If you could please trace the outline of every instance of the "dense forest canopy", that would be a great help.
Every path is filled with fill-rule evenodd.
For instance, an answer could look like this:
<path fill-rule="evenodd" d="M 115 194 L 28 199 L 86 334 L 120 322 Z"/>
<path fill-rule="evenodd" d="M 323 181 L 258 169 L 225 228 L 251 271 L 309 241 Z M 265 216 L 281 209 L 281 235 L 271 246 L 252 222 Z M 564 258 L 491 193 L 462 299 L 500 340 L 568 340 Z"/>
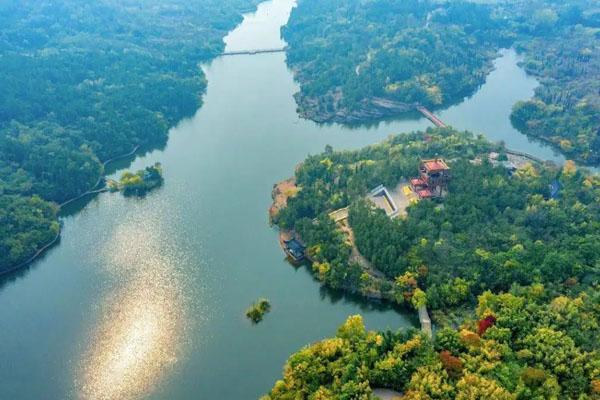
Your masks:
<path fill-rule="evenodd" d="M 25 215 L 36 195 L 35 203 L 46 201 L 61 203 L 90 189 L 103 173 L 102 162 L 141 146 L 158 146 L 166 141 L 168 128 L 183 117 L 191 115 L 199 107 L 206 82 L 198 64 L 213 57 L 223 50 L 222 38 L 241 18 L 241 13 L 250 10 L 257 0 L 161 0 L 84 2 L 71 0 L 49 1 L 8 0 L 0 3 L 0 80 L 3 84 L 0 94 L 0 197 L 19 215 Z M 31 256 L 49 234 L 48 213 L 33 213 L 27 223 L 20 224 L 1 219 L 0 253 L 14 255 L 0 261 L 0 269 Z"/>
<path fill-rule="evenodd" d="M 527 163 L 515 172 L 501 163 L 490 163 L 489 154 L 497 152 L 500 160 L 506 157 L 502 148 L 479 137 L 449 129 L 431 129 L 427 131 L 396 136 L 383 143 L 354 151 L 335 152 L 329 147 L 324 153 L 307 158 L 295 171 L 297 190 L 274 220 L 284 229 L 294 229 L 306 242 L 316 277 L 328 285 L 371 296 L 374 292 L 399 304 L 428 305 L 439 324 L 432 340 L 416 331 L 367 332 L 359 316 L 351 317 L 338 330 L 337 335 L 304 348 L 291 356 L 284 367 L 283 376 L 262 400 L 311 399 L 375 399 L 379 388 L 393 389 L 405 399 L 596 399 L 600 397 L 600 363 L 598 343 L 600 324 L 600 298 L 598 288 L 600 280 L 600 180 L 569 162 L 562 168 Z M 408 207 L 407 216 L 391 220 L 383 211 L 362 199 L 370 189 L 382 183 L 394 188 L 398 181 L 415 175 L 420 158 L 443 156 L 451 167 L 452 177 L 448 195 L 440 201 L 422 201 Z M 350 204 L 349 223 L 359 250 L 380 273 L 376 274 L 351 261 L 348 239 L 327 212 Z M 449 318 L 459 309 L 461 318 Z"/>
<path fill-rule="evenodd" d="M 314 0 L 300 0 L 283 32 L 288 45 L 287 61 L 300 84 L 300 91 L 296 96 L 301 114 L 316 121 L 350 122 L 372 120 L 409 111 L 417 104 L 433 108 L 444 107 L 460 101 L 482 84 L 499 49 L 514 46 L 524 57 L 523 65 L 527 72 L 539 78 L 541 83 L 533 100 L 515 105 L 512 120 L 516 127 L 526 134 L 548 141 L 570 157 L 585 163 L 596 164 L 600 161 L 600 6 L 593 0 L 575 0 L 564 2 L 545 0 L 524 1 L 518 0 L 479 3 L 462 1 L 451 1 L 337 0 L 325 2 Z"/>
<path fill-rule="evenodd" d="M 294 70 L 301 85 L 298 101 L 303 114 L 317 120 L 346 122 L 384 116 L 388 112 L 398 112 L 392 107 L 386 111 L 384 99 L 400 103 L 400 110 L 406 111 L 416 104 L 438 107 L 459 101 L 483 83 L 496 53 L 494 45 L 489 40 L 498 40 L 492 32 L 499 24 L 492 19 L 489 7 L 470 3 L 454 2 L 442 5 L 433 1 L 395 1 L 385 0 L 371 1 L 337 0 L 325 2 L 314 0 L 302 0 L 293 12 L 288 25 L 282 30 L 289 45 L 287 62 Z"/>
<path fill-rule="evenodd" d="M 307 244 L 318 277 L 327 285 L 370 296 L 374 294 L 399 304 L 414 305 L 413 297 L 417 296 L 432 309 L 438 321 L 448 320 L 452 313 L 473 305 L 477 296 L 486 290 L 507 291 L 514 284 L 527 285 L 542 283 L 558 293 L 577 293 L 600 280 L 600 180 L 597 175 L 590 175 L 569 163 L 562 169 L 526 163 L 515 172 L 501 164 L 490 162 L 488 156 L 491 152 L 503 153 L 503 149 L 469 133 L 437 128 L 394 137 L 385 142 L 356 151 L 335 152 L 330 149 L 321 154 L 309 157 L 296 171 L 296 180 L 299 190 L 274 220 L 280 227 L 297 231 Z M 416 175 L 419 159 L 438 156 L 446 159 L 453 172 L 446 198 L 434 201 L 425 200 L 408 206 L 406 216 L 392 219 L 363 199 L 369 190 L 382 183 L 393 188 L 400 182 Z M 348 222 L 353 231 L 356 247 L 369 262 L 376 274 L 351 261 L 348 241 L 327 213 L 350 205 Z M 559 194 L 551 195 L 551 184 L 560 186 Z"/>
<path fill-rule="evenodd" d="M 350 317 L 338 330 L 336 336 L 304 348 L 291 356 L 284 367 L 283 378 L 276 383 L 264 400 L 323 399 L 374 399 L 374 389 L 388 388 L 402 393 L 402 399 L 443 400 L 458 399 L 462 400 L 597 399 L 600 395 L 600 358 L 597 338 L 600 333 L 600 297 L 596 288 L 574 297 L 552 296 L 541 285 L 516 287 L 509 293 L 497 295 L 487 291 L 480 296 L 475 316 L 457 329 L 445 328 L 438 331 L 433 341 L 418 332 L 374 332 L 366 330 L 360 316 Z"/>
<path fill-rule="evenodd" d="M 533 100 L 516 103 L 511 118 L 514 125 L 524 133 L 548 142 L 569 157 L 584 163 L 594 165 L 600 164 L 600 8 L 597 2 L 589 1 L 575 1 L 547 3 L 540 1 L 521 3 L 522 14 L 532 16 L 528 19 L 515 21 L 509 28 L 522 33 L 514 45 L 525 57 L 523 64 L 526 71 L 540 79 L 541 84 L 537 89 Z"/>
<path fill-rule="evenodd" d="M 57 220 L 57 208 L 51 203 L 47 202 L 36 196 L 29 197 L 4 195 L 0 197 L 0 266 L 4 267 L 18 264 L 34 254 L 41 246 L 54 240 L 59 232 L 59 224 Z"/>
<path fill-rule="evenodd" d="M 374 399 L 378 388 L 394 389 L 406 399 L 600 399 L 600 363 L 598 343 L 600 312 L 600 179 L 569 161 L 561 168 L 532 161 L 513 168 L 503 147 L 452 129 L 432 129 L 391 138 L 383 143 L 354 151 L 335 152 L 329 146 L 324 153 L 308 157 L 295 171 L 295 189 L 273 221 L 304 241 L 313 275 L 325 285 L 415 308 L 427 305 L 439 327 L 432 340 L 415 332 L 367 332 L 359 317 L 351 317 L 333 337 L 304 348 L 289 358 L 282 377 L 264 399 Z M 339 0 L 327 2 L 300 0 L 283 32 L 288 44 L 288 63 L 301 87 L 296 99 L 302 116 L 318 121 L 348 122 L 375 120 L 423 105 L 435 109 L 457 102 L 481 85 L 499 48 L 514 47 L 522 57 L 522 67 L 541 82 L 533 99 L 515 104 L 510 120 L 519 131 L 552 144 L 569 158 L 591 166 L 600 163 L 600 7 L 596 1 L 513 0 L 482 2 L 443 1 Z M 420 158 L 443 157 L 451 167 L 452 176 L 446 197 L 409 204 L 406 215 L 393 219 L 366 199 L 367 192 L 381 183 L 391 188 L 416 175 Z M 335 222 L 329 213 L 348 206 L 348 221 Z"/>

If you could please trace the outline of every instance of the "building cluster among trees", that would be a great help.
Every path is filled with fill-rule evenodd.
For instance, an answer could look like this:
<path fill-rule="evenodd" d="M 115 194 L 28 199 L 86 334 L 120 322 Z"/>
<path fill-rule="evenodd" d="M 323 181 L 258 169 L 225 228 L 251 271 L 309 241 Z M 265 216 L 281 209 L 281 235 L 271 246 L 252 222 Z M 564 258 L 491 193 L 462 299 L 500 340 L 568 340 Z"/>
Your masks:
<path fill-rule="evenodd" d="M 274 220 L 284 229 L 294 229 L 306 242 L 315 276 L 326 285 L 416 309 L 430 308 L 437 327 L 432 339 L 419 331 L 367 332 L 360 316 L 350 317 L 333 336 L 303 348 L 291 355 L 284 367 L 283 376 L 262 400 L 321 399 L 335 398 L 374 399 L 382 388 L 394 391 L 407 399 L 488 399 L 492 400 L 547 399 L 596 399 L 600 397 L 600 285 L 600 178 L 568 162 L 563 167 L 523 162 L 515 171 L 494 160 L 507 158 L 504 149 L 470 133 L 438 128 L 393 137 L 384 142 L 355 151 L 334 152 L 329 147 L 324 153 L 308 157 L 296 170 L 295 178 L 298 189 Z M 375 181 L 390 185 L 413 176 L 418 169 L 426 174 L 453 171 L 442 201 L 419 201 L 408 206 L 406 217 L 393 219 L 363 198 Z M 359 251 L 384 278 L 352 260 L 350 247 L 343 232 L 329 215 L 332 208 L 349 207 L 349 222 Z M 448 162 L 439 163 L 439 154 Z"/>
<path fill-rule="evenodd" d="M 509 290 L 513 284 L 530 285 L 538 282 L 559 293 L 582 290 L 600 279 L 596 265 L 600 256 L 600 206 L 599 178 L 575 167 L 570 161 L 563 169 L 525 162 L 516 172 L 489 161 L 489 153 L 504 154 L 504 149 L 481 138 L 447 128 L 435 128 L 427 131 L 396 136 L 382 143 L 356 151 L 327 152 L 307 158 L 296 171 L 296 183 L 300 189 L 274 219 L 281 228 L 294 231 L 303 239 L 317 276 L 326 285 L 384 299 L 411 307 L 413 296 L 424 297 L 435 321 L 440 322 L 463 318 L 465 307 L 473 306 L 478 295 L 487 290 L 497 292 Z M 415 175 L 424 156 L 434 160 L 436 155 L 443 155 L 452 174 L 442 202 L 422 201 L 409 205 L 405 217 L 392 219 L 363 198 L 377 182 L 392 186 Z M 350 260 L 351 249 L 344 234 L 329 216 L 330 211 L 349 206 L 349 222 L 357 249 L 384 277 L 372 275 Z M 552 186 L 560 185 L 560 196 L 552 195 Z"/>

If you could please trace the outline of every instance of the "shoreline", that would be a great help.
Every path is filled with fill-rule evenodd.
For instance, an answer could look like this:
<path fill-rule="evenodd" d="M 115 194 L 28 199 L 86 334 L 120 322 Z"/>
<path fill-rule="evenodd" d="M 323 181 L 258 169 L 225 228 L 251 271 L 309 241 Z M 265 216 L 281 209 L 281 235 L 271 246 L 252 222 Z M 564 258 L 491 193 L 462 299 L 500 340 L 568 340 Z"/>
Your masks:
<path fill-rule="evenodd" d="M 505 148 L 506 153 L 514 156 L 521 157 L 525 158 L 533 162 L 540 164 L 545 164 L 553 161 L 545 160 L 527 153 L 516 150 L 508 149 L 510 148 Z"/>
<path fill-rule="evenodd" d="M 372 98 L 368 101 L 369 105 L 364 105 L 360 108 L 356 110 L 348 112 L 341 110 L 336 113 L 331 113 L 313 112 L 310 107 L 305 106 L 315 101 L 307 100 L 301 100 L 300 91 L 294 95 L 297 102 L 298 110 L 298 115 L 302 118 L 320 124 L 340 124 L 345 126 L 377 124 L 390 120 L 409 118 L 418 113 L 418 104 L 403 103 L 385 99 Z M 576 154 L 569 155 L 561 150 L 559 145 L 550 139 L 543 136 L 535 135 L 525 132 L 515 128 L 520 134 L 535 141 L 548 148 L 566 160 L 572 160 L 580 167 L 595 170 L 600 169 L 600 165 L 588 162 L 584 160 Z M 506 149 L 508 153 L 528 158 L 532 161 L 543 163 L 549 162 L 533 155 L 515 150 Z M 440 111 L 444 111 L 454 105 L 450 104 L 442 107 L 435 107 L 431 112 Z"/>
<path fill-rule="evenodd" d="M 102 193 L 108 191 L 107 187 L 97 189 L 101 182 L 106 178 L 105 167 L 112 162 L 134 155 L 143 146 L 138 144 L 132 150 L 125 154 L 118 155 L 101 163 L 103 170 L 95 184 L 86 191 L 57 205 L 58 206 L 57 219 L 59 222 L 59 230 L 55 238 L 41 247 L 28 259 L 18 264 L 11 266 L 4 270 L 0 270 L 0 277 L 3 277 L 18 270 L 30 265 L 34 262 L 55 244 L 57 243 L 61 236 L 62 230 L 62 226 L 59 215 L 62 208 L 68 205 L 87 196 Z M 244 9 L 239 11 L 240 20 L 231 29 L 235 29 L 243 21 L 245 14 L 255 12 L 258 5 L 251 5 Z M 223 46 L 223 50 L 218 53 L 214 54 L 204 61 L 208 63 L 219 57 L 226 46 Z M 202 98 L 206 93 L 205 89 L 199 94 Z M 202 100 L 198 105 L 197 110 L 202 107 Z M 172 127 L 167 130 L 167 141 L 169 134 Z"/>
<path fill-rule="evenodd" d="M 44 254 L 48 250 L 56 244 L 59 240 L 61 236 L 62 228 L 61 224 L 59 222 L 59 229 L 57 233 L 54 238 L 39 249 L 28 259 L 20 263 L 21 264 L 14 265 L 5 270 L 0 271 L 0 277 L 3 277 L 19 270 L 28 266 Z"/>
<path fill-rule="evenodd" d="M 290 177 L 292 178 L 285 179 L 273 185 L 273 188 L 271 194 L 272 202 L 268 209 L 269 223 L 272 226 L 276 227 L 278 231 L 278 241 L 281 249 L 288 259 L 288 260 L 293 261 L 286 250 L 285 241 L 290 240 L 297 235 L 293 230 L 283 229 L 275 222 L 275 219 L 280 210 L 286 207 L 288 198 L 297 192 L 298 188 L 295 184 L 295 177 Z"/>
<path fill-rule="evenodd" d="M 389 119 L 403 119 L 414 114 L 422 115 L 418 110 L 418 106 L 424 106 L 433 112 L 441 111 L 462 103 L 479 91 L 486 82 L 489 75 L 496 68 L 495 63 L 504 53 L 500 51 L 484 66 L 484 78 L 473 87 L 464 88 L 443 104 L 435 105 L 424 105 L 414 102 L 405 102 L 382 96 L 374 96 L 366 97 L 358 102 L 359 106 L 355 109 L 341 108 L 331 111 L 324 111 L 319 107 L 321 96 L 311 97 L 304 94 L 301 89 L 294 94 L 299 116 L 319 124 L 329 124 L 334 123 L 351 126 L 358 124 L 370 125 L 379 123 Z M 295 79 L 300 75 L 301 65 L 288 66 L 293 72 Z M 291 49 L 287 46 L 286 53 Z"/>
<path fill-rule="evenodd" d="M 293 178 L 288 178 L 274 185 L 273 194 L 273 202 L 269 209 L 270 221 L 272 226 L 275 226 L 278 231 L 278 241 L 281 249 L 288 263 L 295 268 L 306 266 L 309 272 L 322 288 L 329 290 L 339 291 L 345 295 L 355 297 L 371 304 L 382 304 L 396 309 L 397 305 L 389 298 L 379 293 L 362 293 L 355 291 L 348 287 L 333 288 L 324 283 L 316 278 L 312 268 L 314 261 L 310 256 L 306 250 L 304 259 L 300 261 L 296 261 L 289 255 L 284 242 L 293 238 L 299 239 L 302 243 L 302 238 L 300 238 L 294 230 L 280 228 L 278 225 L 271 220 L 271 210 L 275 208 L 276 201 L 275 194 L 281 193 L 277 190 L 282 186 L 288 185 Z M 415 310 L 411 315 L 415 316 L 419 325 L 413 325 L 417 327 L 425 334 L 432 338 L 432 327 L 433 325 L 426 307 L 421 310 Z"/>
<path fill-rule="evenodd" d="M 93 186 L 85 192 L 58 205 L 59 211 L 65 206 L 88 195 L 99 193 L 101 193 L 105 190 L 101 189 L 96 189 L 105 177 L 106 177 L 105 170 L 103 172 Z M 142 145 L 137 145 L 129 152 L 125 154 L 119 155 L 112 158 L 103 162 L 102 166 L 104 170 L 111 162 L 134 155 L 139 149 Z"/>
<path fill-rule="evenodd" d="M 59 241 L 62 231 L 62 225 L 60 222 L 60 218 L 58 215 L 63 207 L 73 202 L 90 195 L 103 193 L 109 190 L 106 187 L 98 189 L 97 188 L 106 176 L 105 171 L 104 170 L 94 185 L 85 192 L 62 203 L 57 205 L 58 207 L 57 220 L 59 220 L 59 229 L 55 237 L 41 247 L 30 257 L 26 260 L 18 264 L 9 267 L 0 271 L 0 277 L 3 277 L 28 266 L 44 254 Z M 141 145 L 137 145 L 128 153 L 116 156 L 103 162 L 102 165 L 103 169 L 112 162 L 124 158 L 134 155 L 140 149 Z"/>
<path fill-rule="evenodd" d="M 290 259 L 285 246 L 285 241 L 297 236 L 294 230 L 281 228 L 276 221 L 276 217 L 279 212 L 287 206 L 288 199 L 294 196 L 300 189 L 296 186 L 295 175 L 274 184 L 272 192 L 272 202 L 268 210 L 270 224 L 278 229 L 278 241 L 283 253 Z M 513 156 L 522 158 L 534 164 L 542 166 L 555 165 L 552 161 L 546 160 L 524 152 L 509 149 L 503 146 L 506 153 Z M 417 314 L 422 332 L 431 337 L 434 324 L 426 307 L 417 310 Z M 357 294 L 368 301 L 377 301 L 385 303 L 389 302 L 393 307 L 393 302 L 388 298 L 380 293 L 377 296 L 370 293 Z M 355 296 L 357 293 L 352 291 L 348 291 L 342 287 L 342 291 Z M 312 264 L 312 260 L 306 255 L 307 260 Z M 295 168 L 297 169 L 301 163 Z"/>

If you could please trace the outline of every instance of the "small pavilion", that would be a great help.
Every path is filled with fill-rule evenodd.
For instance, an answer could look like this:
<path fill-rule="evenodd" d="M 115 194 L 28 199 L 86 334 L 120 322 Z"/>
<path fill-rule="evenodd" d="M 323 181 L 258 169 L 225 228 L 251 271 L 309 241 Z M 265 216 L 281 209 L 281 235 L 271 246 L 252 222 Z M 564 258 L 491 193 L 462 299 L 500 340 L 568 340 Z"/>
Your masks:
<path fill-rule="evenodd" d="M 297 238 L 293 238 L 290 240 L 284 240 L 285 248 L 285 252 L 295 261 L 302 261 L 305 257 L 305 247 Z"/>
<path fill-rule="evenodd" d="M 445 191 L 447 191 L 448 184 L 451 178 L 450 169 L 444 160 L 440 158 L 434 159 L 426 159 L 421 161 L 419 167 L 419 176 L 410 180 L 411 189 L 422 199 L 437 197 L 441 197 Z"/>

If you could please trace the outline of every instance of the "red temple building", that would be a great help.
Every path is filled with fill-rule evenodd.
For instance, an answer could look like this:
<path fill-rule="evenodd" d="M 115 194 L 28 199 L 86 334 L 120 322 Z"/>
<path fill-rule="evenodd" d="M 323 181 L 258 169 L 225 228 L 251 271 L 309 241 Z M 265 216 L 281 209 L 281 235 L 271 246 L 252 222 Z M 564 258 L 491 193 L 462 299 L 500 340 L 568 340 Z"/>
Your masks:
<path fill-rule="evenodd" d="M 451 178 L 450 169 L 443 159 L 435 158 L 437 159 L 421 160 L 419 167 L 419 176 L 410 180 L 411 187 L 416 194 L 422 199 L 437 197 L 441 197 L 446 189 Z"/>

